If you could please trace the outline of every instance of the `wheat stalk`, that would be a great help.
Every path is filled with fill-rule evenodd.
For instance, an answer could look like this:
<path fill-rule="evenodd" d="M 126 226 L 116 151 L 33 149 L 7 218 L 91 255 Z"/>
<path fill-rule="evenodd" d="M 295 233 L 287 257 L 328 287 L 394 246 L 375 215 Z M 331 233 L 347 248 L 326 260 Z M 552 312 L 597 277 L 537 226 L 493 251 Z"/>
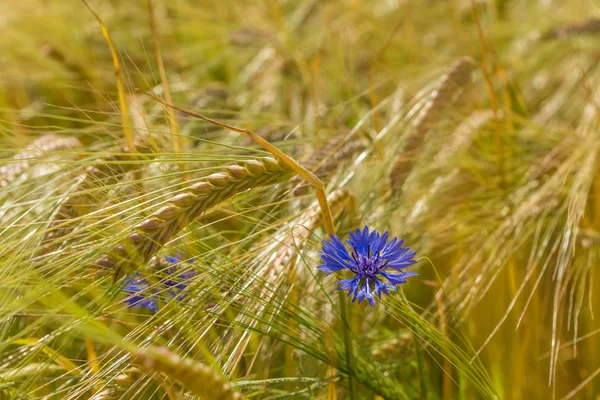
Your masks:
<path fill-rule="evenodd" d="M 81 0 L 94 16 L 100 26 L 101 32 L 103 37 L 107 43 L 112 59 L 115 79 L 118 95 L 120 116 L 123 130 L 128 151 L 135 153 L 136 149 L 134 134 L 131 124 L 129 109 L 122 72 L 117 51 L 107 28 L 103 21 L 86 0 Z"/>
<path fill-rule="evenodd" d="M 0 187 L 6 187 L 15 180 L 29 168 L 31 160 L 46 155 L 51 152 L 78 148 L 82 146 L 81 142 L 76 137 L 64 137 L 52 134 L 48 134 L 37 139 L 29 145 L 21 152 L 17 154 L 12 158 L 12 162 L 6 165 L 0 166 Z"/>
<path fill-rule="evenodd" d="M 140 364 L 142 368 L 151 372 L 158 372 L 166 374 L 169 377 L 180 382 L 184 388 L 203 399 L 210 400 L 240 400 L 246 398 L 208 366 L 198 361 L 195 361 L 188 358 L 183 358 L 165 348 L 152 346 L 137 351 L 134 355 L 136 359 Z"/>
<path fill-rule="evenodd" d="M 393 189 L 400 189 L 414 164 L 414 159 L 424 139 L 426 134 L 434 123 L 438 121 L 442 113 L 452 104 L 454 96 L 459 90 L 465 87 L 470 83 L 472 74 L 476 66 L 475 62 L 469 57 L 463 57 L 452 65 L 447 73 L 440 78 L 425 103 L 413 122 L 413 128 L 405 141 L 400 153 L 397 157 L 390 175 L 391 181 L 391 185 Z"/>
<path fill-rule="evenodd" d="M 131 233 L 123 242 L 113 248 L 111 252 L 97 261 L 96 265 L 103 268 L 111 268 L 121 261 L 134 262 L 138 261 L 147 262 L 158 249 L 180 231 L 206 211 L 223 201 L 237 194 L 256 187 L 269 186 L 288 180 L 294 174 L 291 170 L 274 158 L 264 158 L 260 160 L 250 160 L 241 165 L 232 165 L 226 168 L 226 172 L 214 173 L 203 180 L 188 187 L 184 191 L 169 200 L 169 204 L 161 208 L 135 227 L 135 232 Z"/>

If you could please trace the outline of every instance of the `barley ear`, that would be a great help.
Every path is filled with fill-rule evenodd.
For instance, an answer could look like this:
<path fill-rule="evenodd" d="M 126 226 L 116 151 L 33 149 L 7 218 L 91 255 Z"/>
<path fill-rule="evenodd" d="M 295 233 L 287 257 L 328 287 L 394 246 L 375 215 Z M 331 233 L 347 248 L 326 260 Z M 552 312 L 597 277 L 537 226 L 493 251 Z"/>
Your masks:
<path fill-rule="evenodd" d="M 413 122 L 413 127 L 396 159 L 395 163 L 390 175 L 392 189 L 397 190 L 401 188 L 409 174 L 414 164 L 415 159 L 428 131 L 440 118 L 453 102 L 455 94 L 470 84 L 472 74 L 476 66 L 474 60 L 469 57 L 463 57 L 457 61 L 449 68 L 448 72 L 441 77 L 417 116 Z"/>
<path fill-rule="evenodd" d="M 140 364 L 141 368 L 150 372 L 157 372 L 165 374 L 171 379 L 179 381 L 184 388 L 203 399 L 208 400 L 240 400 L 246 398 L 240 393 L 233 386 L 204 363 L 187 358 L 183 358 L 165 348 L 152 346 L 138 351 L 134 354 L 136 361 Z"/>
<path fill-rule="evenodd" d="M 96 265 L 103 268 L 111 268 L 116 267 L 115 276 L 117 279 L 125 263 L 147 262 L 159 249 L 179 232 L 209 209 L 237 194 L 253 188 L 273 185 L 287 180 L 294 174 L 291 170 L 274 158 L 267 157 L 260 160 L 250 160 L 241 165 L 232 165 L 226 168 L 224 172 L 215 173 L 194 184 L 187 187 L 183 192 L 176 195 L 168 201 L 168 205 L 164 206 L 135 226 L 134 231 L 128 235 L 123 242 L 115 246 L 108 254 L 97 261 Z"/>

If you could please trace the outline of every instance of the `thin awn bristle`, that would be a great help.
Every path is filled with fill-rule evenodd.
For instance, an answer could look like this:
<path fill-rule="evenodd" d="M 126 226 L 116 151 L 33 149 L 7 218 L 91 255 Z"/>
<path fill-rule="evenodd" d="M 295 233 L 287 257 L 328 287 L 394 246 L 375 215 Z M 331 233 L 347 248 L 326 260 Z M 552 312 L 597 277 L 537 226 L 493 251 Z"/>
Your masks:
<path fill-rule="evenodd" d="M 491 110 L 480 110 L 472 113 L 459 124 L 451 135 L 449 142 L 444 145 L 435 158 L 436 162 L 443 164 L 451 155 L 468 147 L 471 143 L 473 139 L 473 135 L 487 123 L 494 118 L 494 112 Z"/>
<path fill-rule="evenodd" d="M 165 348 L 153 346 L 139 350 L 135 353 L 135 357 L 143 369 L 152 372 L 159 372 L 165 374 L 170 378 L 179 381 L 184 388 L 203 399 L 208 400 L 240 400 L 245 398 L 242 394 L 204 363 L 187 358 L 183 358 Z"/>
<path fill-rule="evenodd" d="M 323 179 L 329 176 L 331 172 L 339 166 L 340 162 L 349 158 L 365 149 L 365 146 L 356 135 L 350 135 L 345 131 L 334 136 L 326 142 L 324 146 L 320 147 L 302 162 L 303 166 L 314 173 L 318 178 Z M 294 184 L 298 184 L 302 181 L 299 179 L 294 179 Z M 298 189 L 295 194 L 302 193 Z"/>
<path fill-rule="evenodd" d="M 432 125 L 438 121 L 444 111 L 453 103 L 453 99 L 456 93 L 461 89 L 465 88 L 471 81 L 472 73 L 476 66 L 474 60 L 469 57 L 464 57 L 454 63 L 447 73 L 442 76 L 438 81 L 425 104 L 413 121 L 411 130 L 398 156 L 390 175 L 392 188 L 396 190 L 400 189 L 404 183 L 414 164 L 414 159 L 419 149 Z"/>
<path fill-rule="evenodd" d="M 115 400 L 122 399 L 124 395 L 124 390 L 115 385 L 108 385 L 107 387 L 95 394 L 94 393 L 93 400 Z"/>
<path fill-rule="evenodd" d="M 270 186 L 287 180 L 294 174 L 291 170 L 274 158 L 264 158 L 259 161 L 255 160 L 246 161 L 243 165 L 231 165 L 223 172 L 212 174 L 203 180 L 188 187 L 181 193 L 169 200 L 170 204 L 161 208 L 135 227 L 135 232 L 131 233 L 122 243 L 114 247 L 110 253 L 97 261 L 96 265 L 107 269 L 113 267 L 120 261 L 138 261 L 147 262 L 157 250 L 203 213 L 221 202 L 247 190 L 257 187 Z"/>
<path fill-rule="evenodd" d="M 50 251 L 56 248 L 62 241 L 59 239 L 68 234 L 74 227 L 69 221 L 87 214 L 100 202 L 103 196 L 103 188 L 118 183 L 126 173 L 133 169 L 135 164 L 126 161 L 134 160 L 136 156 L 122 154 L 124 155 L 112 155 L 104 158 L 96 165 L 87 167 L 84 172 L 78 179 L 71 191 L 71 194 L 66 196 L 60 206 L 54 214 L 49 225 L 49 231 L 44 235 L 43 240 L 42 252 Z"/>

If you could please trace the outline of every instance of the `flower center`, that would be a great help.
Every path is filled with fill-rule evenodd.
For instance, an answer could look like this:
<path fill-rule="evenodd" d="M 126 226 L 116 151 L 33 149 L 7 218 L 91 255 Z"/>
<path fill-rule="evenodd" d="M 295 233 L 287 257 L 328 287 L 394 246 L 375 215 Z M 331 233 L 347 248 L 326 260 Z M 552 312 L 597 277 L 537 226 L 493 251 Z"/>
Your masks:
<path fill-rule="evenodd" d="M 368 248 L 367 256 L 359 254 L 355 246 L 351 255 L 354 261 L 354 262 L 350 269 L 357 274 L 360 279 L 373 277 L 387 266 L 389 260 L 380 258 L 380 252 L 373 254 L 369 243 Z"/>

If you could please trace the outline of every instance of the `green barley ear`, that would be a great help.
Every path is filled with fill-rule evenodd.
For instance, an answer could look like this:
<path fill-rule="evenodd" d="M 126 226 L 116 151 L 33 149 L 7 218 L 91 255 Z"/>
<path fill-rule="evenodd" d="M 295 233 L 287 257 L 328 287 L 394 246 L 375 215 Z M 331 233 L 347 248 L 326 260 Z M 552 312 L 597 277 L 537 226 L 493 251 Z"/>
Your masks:
<path fill-rule="evenodd" d="M 203 399 L 208 400 L 240 400 L 246 398 L 243 395 L 208 366 L 201 362 L 193 360 L 189 358 L 183 358 L 165 348 L 152 346 L 153 347 L 144 348 L 135 353 L 135 358 L 142 368 L 150 372 L 157 372 L 165 374 L 170 378 L 179 381 L 184 388 Z"/>
<path fill-rule="evenodd" d="M 96 210 L 98 205 L 105 197 L 111 186 L 123 181 L 127 173 L 135 171 L 139 172 L 140 165 L 135 162 L 143 158 L 149 159 L 153 157 L 151 148 L 149 144 L 150 140 L 149 135 L 143 134 L 136 143 L 137 154 L 130 154 L 128 147 L 113 148 L 114 153 L 104 155 L 93 164 L 86 167 L 80 174 L 75 183 L 65 195 L 59 206 L 50 219 L 47 230 L 43 236 L 40 254 L 44 254 L 55 250 L 63 244 L 65 236 L 69 235 L 75 228 L 78 219 Z M 54 139 L 53 143 L 62 144 L 62 148 L 69 144 L 74 146 L 77 144 L 67 142 L 65 138 Z"/>

